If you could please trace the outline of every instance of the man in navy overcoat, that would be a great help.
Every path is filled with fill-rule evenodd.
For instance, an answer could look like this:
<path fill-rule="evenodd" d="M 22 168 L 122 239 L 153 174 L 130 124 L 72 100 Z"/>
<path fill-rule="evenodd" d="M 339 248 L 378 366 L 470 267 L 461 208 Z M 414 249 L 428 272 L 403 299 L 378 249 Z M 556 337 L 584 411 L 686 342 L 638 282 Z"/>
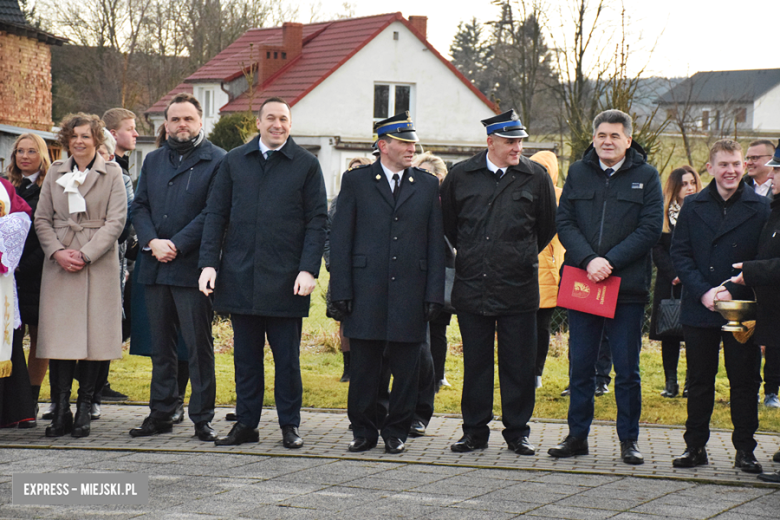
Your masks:
<path fill-rule="evenodd" d="M 420 353 L 426 338 L 427 324 L 443 306 L 445 261 L 442 243 L 443 230 L 437 178 L 426 171 L 411 167 L 417 139 L 412 122 L 406 112 L 375 124 L 379 159 L 372 165 L 357 168 L 344 173 L 331 231 L 331 295 L 333 303 L 345 311 L 344 336 L 349 337 L 352 355 L 348 410 L 354 437 L 348 451 L 359 452 L 376 447 L 379 427 L 375 415 L 383 352 L 394 376 L 388 415 L 381 430 L 386 452 L 402 453 L 412 421 L 417 395 Z"/>

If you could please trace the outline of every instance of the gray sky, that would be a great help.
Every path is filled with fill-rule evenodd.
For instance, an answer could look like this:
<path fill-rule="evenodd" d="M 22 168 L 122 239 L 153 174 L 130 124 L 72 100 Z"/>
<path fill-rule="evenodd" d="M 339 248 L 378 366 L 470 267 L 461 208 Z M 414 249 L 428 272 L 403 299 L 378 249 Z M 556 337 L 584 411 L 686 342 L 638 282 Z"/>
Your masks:
<path fill-rule="evenodd" d="M 705 70 L 726 70 L 768 68 L 780 68 L 780 31 L 777 27 L 777 21 L 780 17 L 780 0 L 751 0 L 744 2 L 717 0 L 623 0 L 629 20 L 628 38 L 633 54 L 629 62 L 633 73 L 646 66 L 644 76 L 684 76 Z M 457 29 L 458 23 L 475 17 L 482 22 L 497 19 L 499 10 L 488 0 L 396 0 L 388 2 L 352 0 L 357 17 L 399 11 L 405 16 L 418 15 L 428 16 L 428 38 L 441 54 L 449 59 L 449 48 Z M 620 23 L 620 1 L 612 1 L 613 8 L 607 13 L 600 36 L 602 45 L 611 49 L 620 41 L 614 37 Z M 547 11 L 550 26 L 556 27 L 556 33 L 560 34 L 561 18 L 559 5 L 567 6 L 564 1 L 546 0 L 550 7 Z M 322 12 L 340 13 L 344 0 L 313 0 L 320 3 Z M 655 50 L 651 57 L 649 52 L 656 40 Z"/>

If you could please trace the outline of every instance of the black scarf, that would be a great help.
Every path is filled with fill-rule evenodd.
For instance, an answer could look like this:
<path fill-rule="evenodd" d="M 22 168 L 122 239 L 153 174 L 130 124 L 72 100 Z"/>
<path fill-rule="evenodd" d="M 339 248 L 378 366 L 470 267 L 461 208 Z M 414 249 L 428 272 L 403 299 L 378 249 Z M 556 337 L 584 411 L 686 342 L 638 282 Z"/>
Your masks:
<path fill-rule="evenodd" d="M 194 150 L 204 141 L 205 137 L 203 129 L 201 128 L 198 135 L 186 141 L 180 141 L 171 136 L 168 137 L 167 142 L 172 151 L 181 156 L 179 161 L 182 161 L 191 155 Z"/>

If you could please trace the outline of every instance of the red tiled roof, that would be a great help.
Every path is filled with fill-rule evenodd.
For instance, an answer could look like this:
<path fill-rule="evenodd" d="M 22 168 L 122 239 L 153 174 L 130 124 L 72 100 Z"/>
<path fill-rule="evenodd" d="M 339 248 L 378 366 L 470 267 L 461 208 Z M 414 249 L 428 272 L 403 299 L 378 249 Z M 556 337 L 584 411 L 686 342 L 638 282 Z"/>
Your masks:
<path fill-rule="evenodd" d="M 398 12 L 380 15 L 303 25 L 303 46 L 301 55 L 270 77 L 256 91 L 252 106 L 257 107 L 268 97 L 277 96 L 284 98 L 293 106 L 393 22 L 400 21 L 422 41 L 434 55 L 438 58 L 492 110 L 496 107 L 453 66 Z M 229 80 L 240 76 L 242 68 L 249 67 L 249 43 L 255 43 L 255 50 L 259 44 L 282 45 L 282 27 L 262 29 L 252 29 L 247 32 L 147 110 L 147 114 L 162 113 L 168 102 L 176 93 L 183 91 L 193 92 L 191 83 Z M 239 112 L 249 109 L 248 93 L 246 92 L 220 108 L 220 112 Z"/>

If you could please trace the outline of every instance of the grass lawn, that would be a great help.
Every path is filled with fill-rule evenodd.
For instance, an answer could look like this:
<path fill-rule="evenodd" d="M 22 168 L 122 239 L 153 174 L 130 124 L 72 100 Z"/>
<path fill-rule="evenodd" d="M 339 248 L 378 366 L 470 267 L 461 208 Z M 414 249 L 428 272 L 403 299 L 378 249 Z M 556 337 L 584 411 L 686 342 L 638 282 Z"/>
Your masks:
<path fill-rule="evenodd" d="M 301 351 L 301 367 L 303 383 L 303 407 L 346 409 L 348 384 L 338 382 L 342 372 L 342 357 L 338 349 L 337 323 L 325 317 L 323 296 L 328 277 L 324 270 L 313 295 L 310 317 L 304 320 L 303 343 Z M 669 399 L 659 396 L 665 382 L 661 360 L 660 342 L 650 341 L 645 338 L 641 358 L 643 411 L 641 421 L 653 424 L 683 425 L 686 418 L 686 400 L 681 398 Z M 546 364 L 542 388 L 538 390 L 534 416 L 538 418 L 566 419 L 569 399 L 559 395 L 568 383 L 567 335 L 559 334 L 553 338 Z M 130 356 L 125 348 L 123 359 L 112 363 L 110 379 L 112 388 L 127 393 L 132 401 L 148 401 L 151 372 L 150 358 L 139 356 Z M 452 387 L 443 387 L 436 397 L 435 408 L 437 413 L 460 413 L 460 401 L 463 377 L 463 361 L 457 319 L 453 319 L 448 331 L 450 348 L 446 368 L 446 376 Z M 214 326 L 217 382 L 217 404 L 233 405 L 236 401 L 232 347 L 232 332 L 229 322 L 218 319 Z M 712 422 L 713 428 L 731 428 L 729 405 L 729 389 L 721 354 L 721 361 L 716 386 L 716 401 Z M 769 409 L 759 405 L 760 431 L 780 432 L 780 409 Z M 614 420 L 616 413 L 614 392 L 596 399 L 595 419 Z M 265 405 L 274 406 L 273 357 L 266 347 L 265 364 L 266 382 Z M 685 376 L 685 357 L 682 352 L 678 374 L 681 387 Z M 499 386 L 496 378 L 495 387 L 494 412 L 500 414 Z M 41 392 L 41 401 L 48 398 L 48 380 Z"/>

